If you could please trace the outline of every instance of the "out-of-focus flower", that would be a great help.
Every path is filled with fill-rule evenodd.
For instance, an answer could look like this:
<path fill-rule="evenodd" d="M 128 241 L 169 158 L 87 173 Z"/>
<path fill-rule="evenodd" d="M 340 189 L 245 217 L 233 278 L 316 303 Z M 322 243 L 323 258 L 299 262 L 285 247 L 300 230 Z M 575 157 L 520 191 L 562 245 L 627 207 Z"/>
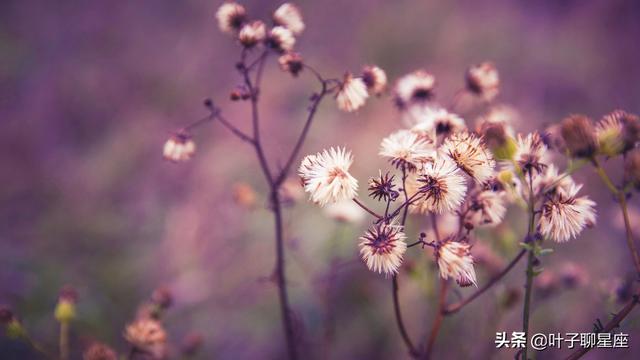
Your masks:
<path fill-rule="evenodd" d="M 488 273 L 492 275 L 496 275 L 501 272 L 504 268 L 505 262 L 493 249 L 481 242 L 477 242 L 471 249 L 472 256 L 475 264 L 480 267 L 484 268 Z"/>
<path fill-rule="evenodd" d="M 466 131 L 454 134 L 445 140 L 442 146 L 442 150 L 446 154 L 465 172 L 479 183 L 483 183 L 492 176 L 495 162 L 491 153 L 485 146 L 484 142 L 474 134 Z"/>
<path fill-rule="evenodd" d="M 452 211 L 459 207 L 463 200 L 466 193 L 466 188 L 465 179 L 455 164 L 446 158 L 440 158 L 432 162 L 425 164 L 418 174 L 417 181 L 418 190 L 422 195 L 416 203 L 411 205 L 411 210 L 422 213 L 433 212 L 440 214 L 446 212 Z"/>
<path fill-rule="evenodd" d="M 378 96 L 383 93 L 387 85 L 387 76 L 384 70 L 377 66 L 373 65 L 368 65 L 363 68 L 362 75 L 362 79 L 370 93 Z"/>
<path fill-rule="evenodd" d="M 551 296 L 559 290 L 559 280 L 557 276 L 553 272 L 549 271 L 544 271 L 534 278 L 534 285 L 537 291 L 536 292 L 539 296 L 543 298 Z"/>
<path fill-rule="evenodd" d="M 405 109 L 415 103 L 423 104 L 432 98 L 434 94 L 435 78 L 432 74 L 422 70 L 417 70 L 412 73 L 405 75 L 398 80 L 395 86 L 394 92 L 396 105 L 401 109 Z"/>
<path fill-rule="evenodd" d="M 516 150 L 513 159 L 520 169 L 525 175 L 532 174 L 540 174 L 546 167 L 548 162 L 547 157 L 547 148 L 537 131 L 529 134 L 525 137 L 518 133 Z"/>
<path fill-rule="evenodd" d="M 594 127 L 591 120 L 587 117 L 583 115 L 570 115 L 561 122 L 561 134 L 564 141 L 564 144 L 572 156 L 577 157 L 583 157 L 588 158 L 593 156 L 596 152 L 598 148 L 598 144 Z"/>
<path fill-rule="evenodd" d="M 0 324 L 4 325 L 8 324 L 12 321 L 14 320 L 14 315 L 10 308 L 4 305 L 0 305 Z"/>
<path fill-rule="evenodd" d="M 216 12 L 216 16 L 220 30 L 223 32 L 233 34 L 240 30 L 240 29 L 247 18 L 246 10 L 243 6 L 231 1 L 227 1 L 220 6 Z"/>
<path fill-rule="evenodd" d="M 550 163 L 540 175 L 533 178 L 533 191 L 535 196 L 540 194 L 549 196 L 558 192 L 567 196 L 574 189 L 576 185 L 572 177 L 565 173 L 558 173 L 558 171 L 554 164 Z M 529 186 L 522 186 L 523 198 L 528 199 L 529 197 Z"/>
<path fill-rule="evenodd" d="M 561 281 L 565 287 L 570 289 L 582 286 L 588 283 L 589 277 L 584 267 L 572 262 L 568 262 L 563 265 L 559 273 Z"/>
<path fill-rule="evenodd" d="M 587 197 L 576 198 L 576 194 L 580 190 L 580 186 L 573 185 L 566 193 L 562 192 L 558 192 L 548 197 L 542 206 L 541 214 L 539 222 L 540 230 L 543 235 L 557 242 L 565 242 L 572 238 L 576 237 L 585 227 L 595 224 L 596 213 L 595 212 L 595 203 Z"/>
<path fill-rule="evenodd" d="M 317 203 L 321 206 L 340 201 L 353 199 L 357 194 L 358 184 L 356 179 L 349 173 L 349 169 L 353 161 L 352 155 L 343 148 L 332 148 L 329 149 L 315 155 L 309 155 L 304 158 L 299 168 L 299 173 L 304 185 L 305 191 L 309 193 L 312 201 Z"/>
<path fill-rule="evenodd" d="M 490 190 L 486 190 L 475 193 L 470 199 L 469 210 L 464 220 L 466 224 L 470 224 L 474 227 L 490 227 L 495 226 L 501 223 L 506 213 L 505 198 L 498 192 Z"/>
<path fill-rule="evenodd" d="M 486 122 L 479 130 L 479 133 L 484 140 L 486 145 L 498 160 L 513 160 L 515 154 L 517 150 L 517 145 L 514 139 L 507 134 L 505 125 L 500 123 L 490 123 Z"/>
<path fill-rule="evenodd" d="M 426 107 L 424 112 L 420 116 L 415 119 L 418 122 L 410 129 L 414 132 L 427 136 L 434 132 L 438 136 L 448 137 L 452 134 L 466 130 L 466 125 L 464 119 L 457 115 L 449 112 L 445 109 L 440 107 Z"/>
<path fill-rule="evenodd" d="M 293 34 L 298 35 L 302 33 L 305 28 L 305 25 L 303 20 L 302 15 L 298 7 L 290 3 L 284 3 L 276 9 L 273 15 L 274 24 L 282 26 L 290 30 Z"/>
<path fill-rule="evenodd" d="M 256 200 L 257 196 L 254 190 L 249 184 L 243 183 L 235 183 L 232 188 L 232 192 L 234 200 L 237 204 L 247 209 L 253 209 L 256 204 Z"/>
<path fill-rule="evenodd" d="M 401 226 L 393 224 L 382 223 L 375 225 L 364 234 L 360 239 L 359 247 L 361 256 L 368 268 L 372 271 L 380 273 L 386 276 L 396 274 L 402 262 L 407 246 L 405 241 L 406 237 Z"/>
<path fill-rule="evenodd" d="M 435 253 L 441 278 L 445 279 L 452 278 L 462 287 L 466 287 L 472 285 L 477 285 L 476 275 L 473 263 L 473 258 L 470 252 L 470 244 L 456 241 L 450 237 L 443 242 L 437 245 L 437 250 Z"/>
<path fill-rule="evenodd" d="M 369 195 L 375 199 L 386 202 L 395 200 L 399 194 L 395 189 L 394 176 L 388 173 L 382 174 L 382 171 L 379 171 L 379 176 L 370 179 L 368 185 Z"/>
<path fill-rule="evenodd" d="M 640 188 L 640 149 L 637 148 L 630 151 L 627 155 L 625 159 L 624 168 L 624 172 L 626 181 L 633 183 L 636 187 L 636 188 Z"/>
<path fill-rule="evenodd" d="M 194 155 L 196 150 L 196 146 L 190 135 L 183 132 L 179 132 L 170 137 L 165 143 L 163 149 L 163 157 L 167 160 L 174 162 L 182 162 L 190 160 Z"/>
<path fill-rule="evenodd" d="M 276 51 L 282 53 L 288 52 L 292 50 L 295 44 L 296 40 L 292 32 L 288 29 L 284 27 L 280 26 L 276 26 L 271 29 L 267 38 L 267 45 Z"/>
<path fill-rule="evenodd" d="M 303 184 L 301 185 L 300 179 L 296 178 L 290 178 L 284 181 L 280 189 L 280 198 L 282 202 L 286 205 L 290 205 L 303 199 L 304 195 L 304 188 Z"/>
<path fill-rule="evenodd" d="M 339 109 L 348 112 L 352 112 L 357 110 L 364 105 L 368 97 L 367 87 L 362 78 L 353 77 L 353 74 L 347 73 L 344 78 L 336 95 L 336 101 Z"/>
<path fill-rule="evenodd" d="M 238 38 L 241 44 L 246 47 L 250 48 L 263 41 L 266 37 L 266 27 L 264 23 L 260 20 L 256 20 L 244 25 L 241 29 L 239 33 Z"/>
<path fill-rule="evenodd" d="M 298 53 L 293 52 L 289 52 L 279 57 L 278 62 L 282 70 L 291 74 L 295 77 L 303 70 L 304 66 L 303 60 L 302 56 Z"/>
<path fill-rule="evenodd" d="M 118 360 L 117 354 L 112 348 L 104 344 L 97 342 L 92 342 L 83 353 L 83 360 Z"/>
<path fill-rule="evenodd" d="M 608 156 L 614 156 L 628 150 L 632 149 L 640 137 L 640 119 L 636 116 L 625 112 L 621 110 L 616 110 L 604 116 L 596 125 L 595 130 L 599 145 L 599 152 Z"/>
<path fill-rule="evenodd" d="M 426 162 L 433 161 L 436 154 L 433 145 L 413 132 L 408 130 L 398 130 L 382 140 L 379 154 L 384 157 L 388 158 L 395 167 L 399 169 L 404 169 L 405 171 L 414 172 Z"/>
<path fill-rule="evenodd" d="M 325 214 L 330 218 L 334 220 L 339 222 L 356 224 L 362 222 L 365 218 L 366 214 L 363 209 L 352 201 L 342 201 L 336 203 L 330 204 L 323 208 Z"/>
<path fill-rule="evenodd" d="M 489 101 L 493 99 L 498 94 L 500 82 L 498 71 L 492 62 L 484 62 L 483 63 L 471 66 L 467 71 L 466 76 L 467 87 L 471 92 L 480 96 Z"/>
<path fill-rule="evenodd" d="M 481 134 L 485 132 L 482 130 L 485 126 L 498 124 L 503 126 L 505 133 L 511 137 L 516 136 L 512 126 L 518 121 L 519 115 L 515 109 L 505 105 L 499 105 L 497 106 L 492 106 L 487 113 L 479 117 L 476 121 L 476 130 Z"/>
<path fill-rule="evenodd" d="M 61 290 L 58 298 L 58 302 L 55 309 L 54 313 L 56 320 L 62 323 L 67 323 L 75 319 L 76 313 L 76 304 L 78 297 L 77 291 L 73 287 L 69 285 L 65 285 Z"/>
<path fill-rule="evenodd" d="M 160 309 L 165 310 L 169 308 L 173 303 L 173 294 L 171 290 L 166 286 L 160 286 L 154 290 L 151 296 L 151 300 L 153 304 L 157 305 Z"/>
<path fill-rule="evenodd" d="M 125 340 L 131 344 L 135 348 L 152 354 L 158 358 L 163 358 L 166 356 L 167 346 L 167 335 L 161 323 L 157 320 L 146 318 L 138 319 L 126 326 L 124 334 Z"/>

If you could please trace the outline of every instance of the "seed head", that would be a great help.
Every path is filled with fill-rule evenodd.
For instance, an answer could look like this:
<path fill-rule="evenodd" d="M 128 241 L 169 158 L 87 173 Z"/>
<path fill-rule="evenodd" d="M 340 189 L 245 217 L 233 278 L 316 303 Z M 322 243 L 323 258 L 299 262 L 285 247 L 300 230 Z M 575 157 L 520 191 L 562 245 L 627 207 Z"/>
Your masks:
<path fill-rule="evenodd" d="M 572 156 L 588 158 L 594 156 L 598 148 L 598 144 L 594 127 L 591 120 L 587 116 L 574 114 L 569 116 L 562 121 L 561 126 L 561 133 L 565 146 Z"/>

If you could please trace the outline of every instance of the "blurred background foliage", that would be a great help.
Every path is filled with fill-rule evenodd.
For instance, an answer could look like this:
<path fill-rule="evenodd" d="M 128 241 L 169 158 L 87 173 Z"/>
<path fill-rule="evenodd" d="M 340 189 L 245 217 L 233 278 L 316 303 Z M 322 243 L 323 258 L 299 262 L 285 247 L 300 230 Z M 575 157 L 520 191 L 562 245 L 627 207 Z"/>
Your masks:
<path fill-rule="evenodd" d="M 81 1 L 11 0 L 0 2 L 0 301 L 11 305 L 34 335 L 53 349 L 57 332 L 52 312 L 60 286 L 71 283 L 80 291 L 79 318 L 72 329 L 76 353 L 89 338 L 104 341 L 123 350 L 122 328 L 155 287 L 165 284 L 174 291 L 176 302 L 166 321 L 173 342 L 194 329 L 206 335 L 202 358 L 247 359 L 283 357 L 283 344 L 275 287 L 267 280 L 274 266 L 273 222 L 265 207 L 265 188 L 251 150 L 214 124 L 197 132 L 198 155 L 191 163 L 176 165 L 162 161 L 160 148 L 171 130 L 207 114 L 200 101 L 210 96 L 223 106 L 228 117 L 241 126 L 247 125 L 247 107 L 225 101 L 238 78 L 232 69 L 240 51 L 233 41 L 217 31 L 213 15 L 220 2 L 196 0 Z M 463 72 L 469 64 L 490 60 L 498 66 L 503 84 L 499 101 L 516 107 L 522 117 L 517 129 L 524 132 L 554 123 L 569 113 L 578 112 L 597 118 L 616 108 L 640 113 L 640 21 L 640 2 L 628 0 L 560 1 L 437 1 L 298 1 L 308 25 L 297 46 L 307 61 L 327 76 L 340 76 L 345 70 L 358 71 L 365 62 L 382 66 L 392 78 L 423 66 L 438 77 L 438 99 L 446 104 L 463 84 Z M 367 224 L 338 224 L 304 200 L 286 213 L 289 287 L 308 358 L 385 359 L 406 357 L 393 317 L 389 281 L 368 271 L 357 258 L 356 240 Z M 587 286 L 557 294 L 549 300 L 536 298 L 533 330 L 548 332 L 589 331 L 596 316 L 603 319 L 618 307 L 607 293 L 631 268 L 617 210 L 596 179 L 586 169 L 576 176 L 599 205 L 599 225 L 576 240 L 559 246 L 545 261 L 548 271 L 554 272 L 570 261 L 583 266 L 590 277 Z M 333 144 L 354 149 L 354 171 L 362 186 L 386 164 L 376 156 L 380 139 L 400 123 L 388 98 L 371 102 L 355 115 L 339 113 L 331 100 L 323 104 L 303 153 L 311 153 Z M 499 300 L 523 283 L 523 270 L 518 268 L 496 289 L 446 321 L 435 352 L 441 358 L 513 358 L 512 351 L 494 349 L 495 332 L 520 329 L 520 308 L 506 309 Z M 264 81 L 262 107 L 269 158 L 282 160 L 303 121 L 308 97 L 316 85 L 309 75 L 295 81 L 279 71 L 272 60 Z M 401 279 L 401 299 L 411 335 L 425 337 L 435 308 L 433 261 L 429 252 L 411 251 Z M 506 226 L 480 233 L 481 241 L 508 259 L 513 255 L 526 225 L 515 208 Z M 635 313 L 621 330 L 630 333 L 631 351 L 594 351 L 589 358 L 635 359 L 640 355 L 640 324 Z M 233 185 L 247 183 L 257 192 L 256 204 L 251 210 L 234 202 Z M 27 347 L 0 336 L 0 357 L 10 359 L 32 356 Z M 252 17 L 267 19 L 279 1 L 244 1 Z M 471 125 L 478 112 L 469 104 L 462 113 Z M 411 229 L 416 235 L 425 222 L 415 217 Z M 566 352 L 546 351 L 543 358 L 557 358 Z M 638 219 L 637 200 L 632 198 L 633 215 Z M 615 174 L 621 164 L 607 164 Z M 488 275 L 480 269 L 481 284 Z"/>

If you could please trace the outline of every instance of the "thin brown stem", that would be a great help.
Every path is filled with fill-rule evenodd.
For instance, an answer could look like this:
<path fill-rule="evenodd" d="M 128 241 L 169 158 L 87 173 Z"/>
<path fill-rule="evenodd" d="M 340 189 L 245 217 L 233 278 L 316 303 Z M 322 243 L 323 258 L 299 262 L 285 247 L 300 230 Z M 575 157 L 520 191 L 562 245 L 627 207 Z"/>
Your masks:
<path fill-rule="evenodd" d="M 69 337 L 69 321 L 61 321 L 60 324 L 59 345 L 60 357 L 61 360 L 67 360 L 70 358 Z"/>
<path fill-rule="evenodd" d="M 399 302 L 398 296 L 399 288 L 397 278 L 397 273 L 392 278 L 392 288 L 393 300 L 394 312 L 398 328 L 400 332 L 402 338 L 412 357 L 418 357 L 419 353 L 418 349 L 414 345 L 409 336 L 404 324 L 401 312 L 401 308 Z"/>
<path fill-rule="evenodd" d="M 530 243 L 531 247 L 528 251 L 528 257 L 526 273 L 525 292 L 523 311 L 523 330 L 526 338 L 525 345 L 523 349 L 523 360 L 528 360 L 527 356 L 529 344 L 528 342 L 529 336 L 530 311 L 531 309 L 531 300 L 533 289 L 533 279 L 535 275 L 534 270 L 534 261 L 535 257 L 533 249 L 536 240 L 534 240 Z M 533 182 L 532 173 L 529 171 L 529 200 L 528 204 L 529 218 L 529 223 L 527 235 L 525 241 L 529 241 L 534 231 L 535 223 L 535 203 L 533 191 Z"/>
<path fill-rule="evenodd" d="M 368 213 L 372 215 L 378 219 L 382 219 L 383 217 L 372 210 L 355 197 L 353 200 L 353 201 L 364 210 Z"/>
<path fill-rule="evenodd" d="M 424 355 L 424 359 L 430 359 L 432 355 L 435 343 L 441 328 L 444 317 L 442 310 L 446 304 L 446 296 L 448 288 L 448 281 L 445 279 L 441 279 L 440 284 L 440 289 L 438 303 L 438 310 L 436 314 L 436 317 L 432 326 Z"/>
<path fill-rule="evenodd" d="M 465 299 L 457 302 L 448 306 L 444 310 L 444 315 L 449 315 L 453 314 L 457 312 L 462 308 L 470 303 L 474 300 L 479 297 L 494 285 L 508 273 L 509 273 L 525 254 L 527 250 L 521 250 L 511 262 L 498 274 L 489 280 L 490 281 L 481 288 L 477 290 L 471 295 Z"/>

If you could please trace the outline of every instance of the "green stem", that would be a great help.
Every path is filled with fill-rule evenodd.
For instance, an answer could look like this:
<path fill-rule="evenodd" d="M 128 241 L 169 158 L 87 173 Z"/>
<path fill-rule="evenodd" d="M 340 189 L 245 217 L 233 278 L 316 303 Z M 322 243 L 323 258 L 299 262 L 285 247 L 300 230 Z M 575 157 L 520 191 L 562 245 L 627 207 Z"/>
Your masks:
<path fill-rule="evenodd" d="M 533 249 L 535 245 L 535 241 L 534 239 L 528 251 L 528 256 L 526 273 L 525 296 L 523 310 L 523 331 L 527 340 L 523 349 L 523 360 L 527 360 L 530 317 L 531 303 L 532 291 L 533 293 L 534 263 L 535 257 Z M 531 240 L 531 236 L 534 232 L 535 222 L 535 206 L 532 179 L 532 175 L 530 171 L 529 176 L 529 202 L 528 206 L 529 214 L 529 223 L 526 241 Z"/>

